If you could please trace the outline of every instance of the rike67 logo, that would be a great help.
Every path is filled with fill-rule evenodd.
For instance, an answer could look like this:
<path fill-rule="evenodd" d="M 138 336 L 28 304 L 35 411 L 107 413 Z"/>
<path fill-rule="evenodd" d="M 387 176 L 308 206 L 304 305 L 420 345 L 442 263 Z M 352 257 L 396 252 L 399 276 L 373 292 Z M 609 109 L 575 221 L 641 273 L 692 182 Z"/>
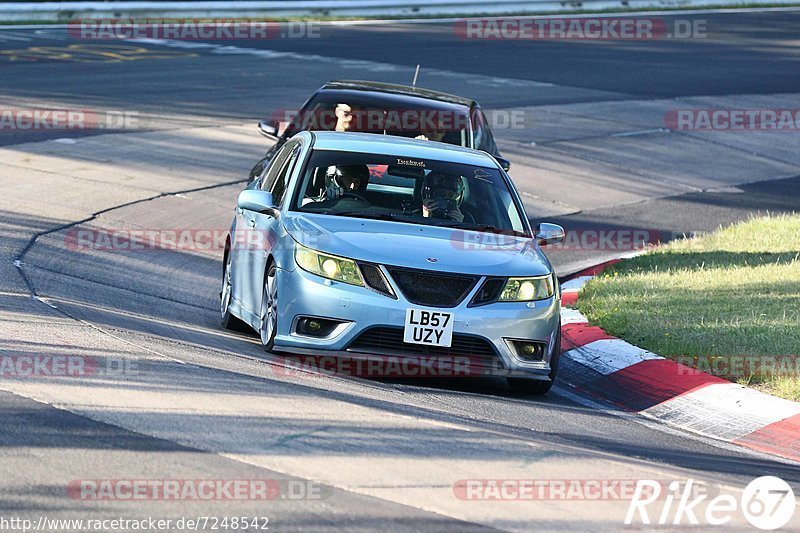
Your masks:
<path fill-rule="evenodd" d="M 683 484 L 677 480 L 669 484 L 666 495 L 662 495 L 662 486 L 655 480 L 639 480 L 625 518 L 625 525 L 640 523 L 644 525 L 699 525 L 724 526 L 732 521 L 738 509 L 751 525 L 762 530 L 774 530 L 784 527 L 792 518 L 795 512 L 796 502 L 793 490 L 784 480 L 773 476 L 762 476 L 749 483 L 739 499 L 729 494 L 721 494 L 709 500 L 706 494 L 698 494 L 692 489 L 696 482 L 690 478 Z M 650 507 L 656 502 L 663 503 L 660 509 Z"/>

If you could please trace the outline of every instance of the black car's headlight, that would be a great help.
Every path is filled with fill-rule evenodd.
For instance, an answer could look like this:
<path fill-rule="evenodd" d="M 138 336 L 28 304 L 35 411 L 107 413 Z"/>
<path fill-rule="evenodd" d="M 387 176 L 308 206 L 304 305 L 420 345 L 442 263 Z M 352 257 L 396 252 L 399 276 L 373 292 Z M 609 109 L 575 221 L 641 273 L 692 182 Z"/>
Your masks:
<path fill-rule="evenodd" d="M 320 276 L 329 279 L 363 287 L 364 283 L 358 271 L 356 264 L 353 260 L 336 256 L 313 250 L 297 243 L 295 245 L 295 259 L 299 267 L 306 271 Z"/>
<path fill-rule="evenodd" d="M 552 274 L 547 276 L 518 278 L 509 278 L 500 294 L 498 301 L 512 302 L 521 302 L 548 299 L 554 295 L 554 284 Z"/>

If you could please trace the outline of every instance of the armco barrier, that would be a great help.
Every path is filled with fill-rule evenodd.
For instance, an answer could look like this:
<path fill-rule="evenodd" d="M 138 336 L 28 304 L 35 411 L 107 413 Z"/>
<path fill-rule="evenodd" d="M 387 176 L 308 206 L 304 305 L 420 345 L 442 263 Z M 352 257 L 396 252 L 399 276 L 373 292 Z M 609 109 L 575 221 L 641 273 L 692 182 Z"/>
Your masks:
<path fill-rule="evenodd" d="M 0 21 L 11 22 L 62 22 L 82 18 L 249 18 L 291 16 L 388 16 L 447 15 L 451 16 L 529 12 L 552 13 L 580 10 L 601 10 L 618 8 L 635 9 L 683 8 L 764 4 L 797 4 L 797 0 L 579 0 L 572 1 L 534 0 L 498 0 L 490 3 L 484 0 L 239 0 L 238 1 L 154 2 L 143 1 L 95 2 L 16 2 L 0 3 Z"/>

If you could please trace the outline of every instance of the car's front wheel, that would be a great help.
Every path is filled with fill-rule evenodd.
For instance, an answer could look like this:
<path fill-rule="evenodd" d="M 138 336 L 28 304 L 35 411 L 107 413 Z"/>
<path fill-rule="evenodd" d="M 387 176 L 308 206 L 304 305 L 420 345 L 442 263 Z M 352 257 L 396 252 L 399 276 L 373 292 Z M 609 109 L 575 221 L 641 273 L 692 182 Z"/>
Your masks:
<path fill-rule="evenodd" d="M 552 387 L 555 381 L 557 373 L 561 352 L 561 328 L 559 323 L 558 331 L 555 341 L 555 350 L 551 359 L 550 366 L 549 381 L 545 381 L 522 378 L 507 378 L 507 384 L 512 391 L 529 395 L 542 395 L 547 393 Z"/>
<path fill-rule="evenodd" d="M 263 346 L 266 351 L 271 351 L 274 346 L 274 341 L 276 334 L 277 327 L 278 303 L 277 269 L 274 263 L 271 263 L 268 268 L 263 290 L 260 317 L 260 334 Z"/>
<path fill-rule="evenodd" d="M 231 273 L 232 259 L 233 253 L 227 253 L 223 268 L 222 286 L 220 294 L 220 302 L 221 324 L 224 328 L 236 331 L 243 332 L 252 331 L 250 327 L 244 322 L 233 315 L 230 311 L 230 306 L 232 295 Z"/>

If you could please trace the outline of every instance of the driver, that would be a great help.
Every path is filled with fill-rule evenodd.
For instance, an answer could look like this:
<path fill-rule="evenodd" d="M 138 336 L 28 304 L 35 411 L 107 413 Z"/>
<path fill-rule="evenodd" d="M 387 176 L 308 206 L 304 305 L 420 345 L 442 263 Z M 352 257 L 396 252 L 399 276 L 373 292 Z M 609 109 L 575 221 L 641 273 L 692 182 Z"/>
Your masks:
<path fill-rule="evenodd" d="M 323 197 L 326 200 L 334 200 L 339 198 L 347 192 L 358 194 L 361 189 L 362 185 L 366 185 L 370 176 L 368 167 L 365 165 L 339 165 L 328 169 L 327 184 Z"/>
<path fill-rule="evenodd" d="M 452 220 L 458 222 L 463 222 L 464 217 L 459 208 L 464 199 L 465 193 L 465 185 L 462 177 L 437 171 L 431 171 L 424 179 L 421 191 L 422 201 L 422 217 Z"/>

